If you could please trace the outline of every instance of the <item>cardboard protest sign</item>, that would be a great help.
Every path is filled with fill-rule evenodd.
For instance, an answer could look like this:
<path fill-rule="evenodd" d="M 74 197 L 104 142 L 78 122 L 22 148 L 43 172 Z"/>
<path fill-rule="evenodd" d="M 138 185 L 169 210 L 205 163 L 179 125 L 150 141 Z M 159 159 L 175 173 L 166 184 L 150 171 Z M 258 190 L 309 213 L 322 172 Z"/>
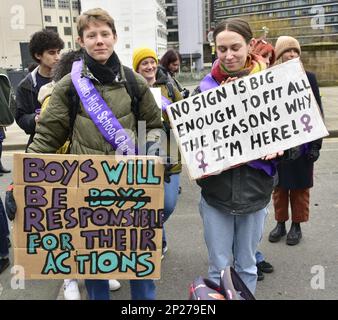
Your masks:
<path fill-rule="evenodd" d="M 150 90 L 153 95 L 158 107 L 162 110 L 161 103 L 161 89 L 159 88 L 150 88 Z"/>
<path fill-rule="evenodd" d="M 298 58 L 285 63 L 204 92 L 173 104 L 168 107 L 167 112 L 176 138 L 190 175 L 191 179 L 197 179 L 208 175 L 217 174 L 233 166 L 263 157 L 270 154 L 306 143 L 328 135 L 317 104 L 305 72 Z"/>
<path fill-rule="evenodd" d="M 26 154 L 14 154 L 14 194 L 17 205 L 17 214 L 14 223 L 14 250 L 15 264 L 24 266 L 26 279 L 62 279 L 66 278 L 89 279 L 160 279 L 160 267 L 162 248 L 162 217 L 164 204 L 163 185 L 163 165 L 159 163 L 157 157 L 133 156 L 93 156 Z"/>

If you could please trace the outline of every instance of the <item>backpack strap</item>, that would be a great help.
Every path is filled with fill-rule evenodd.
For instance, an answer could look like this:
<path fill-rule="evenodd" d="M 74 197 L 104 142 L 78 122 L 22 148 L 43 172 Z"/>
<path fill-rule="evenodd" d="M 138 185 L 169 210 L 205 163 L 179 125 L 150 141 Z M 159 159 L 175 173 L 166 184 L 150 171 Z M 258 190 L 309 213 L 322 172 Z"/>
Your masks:
<path fill-rule="evenodd" d="M 125 74 L 126 79 L 125 86 L 128 93 L 131 99 L 131 104 L 132 112 L 134 113 L 136 121 L 136 129 L 138 124 L 139 116 L 139 103 L 141 99 L 141 96 L 138 84 L 135 76 L 133 71 L 129 68 L 123 65 L 123 69 Z"/>
<path fill-rule="evenodd" d="M 76 117 L 80 107 L 80 99 L 72 82 L 71 84 L 68 92 L 69 110 L 69 124 L 70 128 L 69 137 L 70 142 L 72 142 L 72 138 L 74 125 Z"/>
<path fill-rule="evenodd" d="M 168 80 L 165 85 L 166 85 L 167 90 L 168 92 L 168 96 L 171 100 L 173 102 L 177 101 L 176 100 L 175 94 L 174 87 L 171 81 L 168 78 Z"/>

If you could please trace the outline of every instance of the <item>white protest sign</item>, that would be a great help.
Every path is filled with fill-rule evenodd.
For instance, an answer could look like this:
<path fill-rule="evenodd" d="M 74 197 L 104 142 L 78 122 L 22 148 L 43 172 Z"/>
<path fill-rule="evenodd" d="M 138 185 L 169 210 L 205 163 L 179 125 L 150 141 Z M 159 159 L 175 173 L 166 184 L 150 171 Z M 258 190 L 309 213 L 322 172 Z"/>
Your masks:
<path fill-rule="evenodd" d="M 161 89 L 159 88 L 150 88 L 151 93 L 152 93 L 157 104 L 160 109 L 162 110 L 161 103 Z"/>
<path fill-rule="evenodd" d="M 204 92 L 173 104 L 168 107 L 167 111 L 175 136 L 188 169 L 191 178 L 196 179 L 221 172 L 235 165 L 257 159 L 270 154 L 306 143 L 328 135 L 317 104 L 305 72 L 299 59 L 295 59 L 285 63 Z"/>

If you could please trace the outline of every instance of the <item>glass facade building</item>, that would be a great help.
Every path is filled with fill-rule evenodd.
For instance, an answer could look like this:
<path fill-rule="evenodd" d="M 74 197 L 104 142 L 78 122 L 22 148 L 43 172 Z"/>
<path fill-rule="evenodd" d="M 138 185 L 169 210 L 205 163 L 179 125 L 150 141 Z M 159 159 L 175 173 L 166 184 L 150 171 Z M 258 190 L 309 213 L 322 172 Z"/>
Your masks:
<path fill-rule="evenodd" d="M 274 42 L 279 36 L 284 35 L 292 36 L 298 39 L 301 44 L 319 43 L 326 42 L 338 42 L 338 1 L 334 0 L 293 0 L 289 1 L 283 0 L 229 0 L 225 1 L 221 0 L 214 0 L 214 6 L 215 22 L 217 23 L 229 17 L 241 17 L 247 20 L 250 24 L 254 32 L 256 37 L 264 34 L 265 31 L 267 38 Z"/>

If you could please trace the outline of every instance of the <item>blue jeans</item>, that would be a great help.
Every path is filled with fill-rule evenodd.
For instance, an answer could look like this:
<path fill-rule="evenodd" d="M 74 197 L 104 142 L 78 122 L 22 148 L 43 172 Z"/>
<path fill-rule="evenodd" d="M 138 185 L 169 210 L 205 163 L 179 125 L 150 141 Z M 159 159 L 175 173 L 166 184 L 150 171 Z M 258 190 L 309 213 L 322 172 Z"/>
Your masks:
<path fill-rule="evenodd" d="M 255 255 L 258 243 L 262 237 L 265 217 L 267 213 L 267 209 L 265 208 L 253 213 L 242 215 L 233 215 L 225 213 L 207 204 L 202 196 L 199 207 L 204 227 L 204 236 L 208 250 L 209 262 L 209 278 L 219 284 L 221 271 L 227 266 L 233 266 L 250 291 L 254 294 L 256 288 L 257 278 L 257 271 Z"/>
<path fill-rule="evenodd" d="M 166 222 L 175 209 L 178 197 L 179 188 L 180 182 L 180 174 L 172 174 L 170 177 L 170 182 L 168 183 L 164 182 L 164 222 Z"/>
<path fill-rule="evenodd" d="M 89 300 L 110 300 L 109 282 L 108 280 L 85 280 L 85 284 Z"/>
<path fill-rule="evenodd" d="M 170 216 L 173 212 L 176 206 L 178 197 L 180 182 L 180 174 L 172 174 L 170 177 L 170 182 L 168 183 L 164 182 L 164 220 L 162 221 L 166 222 L 169 218 Z M 166 241 L 165 229 L 163 225 L 163 242 L 167 242 Z"/>
<path fill-rule="evenodd" d="M 1 197 L 0 198 L 0 258 L 3 258 L 8 256 L 9 255 L 8 242 L 9 230 L 7 218 L 3 204 Z"/>
<path fill-rule="evenodd" d="M 265 260 L 264 255 L 262 254 L 263 253 L 257 250 L 255 256 L 256 260 L 256 264 L 257 264 Z"/>
<path fill-rule="evenodd" d="M 257 264 L 265 260 L 265 258 L 262 252 L 261 251 L 257 250 L 255 256 L 256 260 L 256 264 Z M 262 240 L 261 238 L 260 241 Z"/>
<path fill-rule="evenodd" d="M 156 289 L 155 284 L 153 280 L 130 280 L 131 300 L 156 300 Z M 88 294 L 89 300 L 110 300 L 109 291 L 109 280 L 85 280 L 85 284 Z"/>
<path fill-rule="evenodd" d="M 156 298 L 156 288 L 154 280 L 130 280 L 131 299 L 134 300 L 155 300 Z"/>

